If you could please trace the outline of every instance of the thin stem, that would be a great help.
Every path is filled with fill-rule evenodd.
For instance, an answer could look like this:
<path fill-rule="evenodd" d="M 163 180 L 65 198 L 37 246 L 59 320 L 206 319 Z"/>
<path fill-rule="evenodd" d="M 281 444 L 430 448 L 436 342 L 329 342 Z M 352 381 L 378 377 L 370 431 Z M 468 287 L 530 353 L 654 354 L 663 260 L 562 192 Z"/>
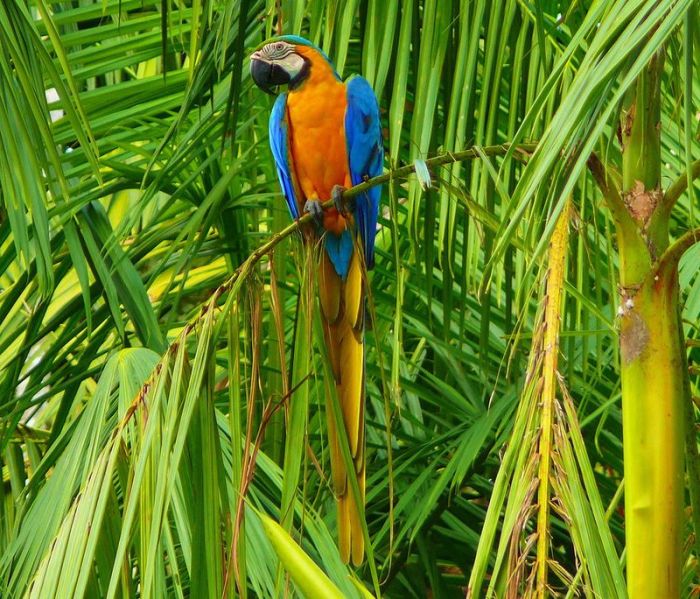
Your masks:
<path fill-rule="evenodd" d="M 616 223 L 620 227 L 633 227 L 634 223 L 625 205 L 620 192 L 614 181 L 609 177 L 603 164 L 595 153 L 591 153 L 587 161 L 587 165 L 590 172 L 603 195 L 605 201 Z"/>
<path fill-rule="evenodd" d="M 663 209 L 669 214 L 671 210 L 684 191 L 688 188 L 689 180 L 688 173 L 683 173 L 678 179 L 667 188 L 663 198 Z M 690 177 L 691 181 L 700 176 L 700 159 L 691 164 L 690 169 Z"/>
<path fill-rule="evenodd" d="M 537 144 L 506 144 L 479 147 L 475 146 L 470 149 L 457 152 L 450 152 L 425 160 L 425 165 L 429 167 L 436 167 L 452 163 L 476 159 L 488 156 L 504 155 L 514 146 L 516 150 L 528 155 L 535 151 Z M 346 190 L 343 194 L 344 199 L 355 197 L 373 187 L 387 182 L 392 179 L 402 179 L 407 177 L 415 171 L 415 164 L 410 164 L 393 170 L 364 182 Z M 326 202 L 323 206 L 329 206 L 333 203 Z"/>
<path fill-rule="evenodd" d="M 688 231 L 679 238 L 664 252 L 659 261 L 659 269 L 667 265 L 673 264 L 677 266 L 678 263 L 684 253 L 700 240 L 700 227 Z"/>
<path fill-rule="evenodd" d="M 267 255 L 282 241 L 300 229 L 302 225 L 311 221 L 311 214 L 305 214 L 274 235 L 250 254 L 246 260 L 237 268 L 229 279 L 214 290 L 207 302 L 202 305 L 200 312 L 190 323 L 186 325 L 176 339 L 162 355 L 166 356 L 176 352 L 179 346 L 207 313 L 215 307 L 220 297 L 234 288 L 241 278 L 247 277 L 258 262 Z M 429 167 L 437 167 L 446 164 L 481 158 L 487 156 L 505 155 L 512 148 L 521 153 L 530 154 L 536 149 L 537 144 L 502 144 L 491 146 L 481 147 L 478 152 L 475 148 L 459 152 L 443 154 L 426 160 L 425 164 Z M 392 179 L 404 179 L 416 170 L 412 163 L 393 170 L 345 190 L 342 195 L 343 199 L 351 198 L 375 186 L 380 185 Z M 154 377 L 153 374 L 143 386 L 127 411 L 119 426 L 125 426 L 148 391 Z M 333 207 L 333 199 L 322 204 L 324 208 Z M 162 361 L 154 371 L 156 377 L 162 366 Z"/>
<path fill-rule="evenodd" d="M 218 295 L 230 289 L 238 278 L 242 275 L 246 276 L 262 257 L 270 253 L 280 242 L 299 230 L 302 225 L 311 222 L 312 216 L 307 213 L 274 235 L 266 242 L 260 246 L 237 268 L 232 277 L 217 289 Z M 503 144 L 470 149 L 458 152 L 444 154 L 425 160 L 425 164 L 429 167 L 437 167 L 447 164 L 478 159 L 487 156 L 505 155 L 514 144 Z M 415 171 L 415 164 L 410 164 L 398 168 L 368 180 L 345 190 L 342 195 L 343 201 L 355 197 L 375 186 L 380 185 L 393 179 L 405 179 Z M 533 153 L 538 144 L 515 144 L 515 150 L 527 154 Z M 326 209 L 334 206 L 333 200 L 328 200 L 321 205 Z"/>

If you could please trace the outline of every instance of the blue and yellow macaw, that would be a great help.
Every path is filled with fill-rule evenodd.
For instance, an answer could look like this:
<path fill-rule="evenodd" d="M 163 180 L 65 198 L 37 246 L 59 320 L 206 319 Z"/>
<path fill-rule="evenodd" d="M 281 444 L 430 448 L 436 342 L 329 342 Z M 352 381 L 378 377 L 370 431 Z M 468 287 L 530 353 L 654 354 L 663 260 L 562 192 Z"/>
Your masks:
<path fill-rule="evenodd" d="M 369 83 L 363 77 L 353 76 L 343 83 L 328 57 L 318 47 L 301 37 L 288 35 L 273 38 L 251 55 L 251 74 L 256 84 L 270 94 L 279 86 L 287 85 L 288 90 L 277 97 L 269 121 L 270 143 L 280 183 L 292 217 L 298 219 L 303 212 L 310 212 L 318 223 L 305 231 L 305 238 L 314 244 L 320 237 L 323 249 L 318 276 L 319 295 L 325 339 L 355 470 L 363 501 L 365 490 L 364 427 L 365 371 L 364 338 L 366 270 L 374 265 L 374 247 L 381 190 L 377 186 L 358 196 L 348 212 L 342 206 L 342 190 L 382 173 L 383 148 L 377 99 Z M 363 561 L 364 543 L 358 508 L 351 492 L 334 421 L 328 406 L 328 424 L 333 486 L 337 501 L 339 546 L 343 560 L 358 565 Z M 322 209 L 320 204 L 329 199 L 335 199 L 335 208 Z"/>

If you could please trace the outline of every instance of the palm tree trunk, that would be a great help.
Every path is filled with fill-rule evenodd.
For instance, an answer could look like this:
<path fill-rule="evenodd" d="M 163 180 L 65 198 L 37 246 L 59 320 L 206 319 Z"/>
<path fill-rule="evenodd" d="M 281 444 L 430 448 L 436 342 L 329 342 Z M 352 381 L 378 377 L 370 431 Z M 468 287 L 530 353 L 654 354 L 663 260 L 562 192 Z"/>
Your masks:
<path fill-rule="evenodd" d="M 616 220 L 620 259 L 620 305 L 619 312 L 625 478 L 625 520 L 627 543 L 627 572 L 628 592 L 631 599 L 671 598 L 680 596 L 682 507 L 683 501 L 683 402 L 688 401 L 683 381 L 688 371 L 680 323 L 678 271 L 676 261 L 659 261 L 669 243 L 668 230 L 669 209 L 664 205 L 660 184 L 660 80 L 663 69 L 663 55 L 657 54 L 626 96 L 621 117 L 621 137 L 623 146 L 622 201 L 626 210 Z"/>

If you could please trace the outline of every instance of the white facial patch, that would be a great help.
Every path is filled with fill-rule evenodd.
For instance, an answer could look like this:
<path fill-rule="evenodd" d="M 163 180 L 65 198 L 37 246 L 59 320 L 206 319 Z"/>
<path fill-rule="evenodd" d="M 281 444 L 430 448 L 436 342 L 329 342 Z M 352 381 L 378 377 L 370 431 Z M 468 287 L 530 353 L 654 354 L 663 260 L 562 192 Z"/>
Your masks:
<path fill-rule="evenodd" d="M 268 44 L 253 54 L 251 58 L 278 65 L 287 72 L 292 80 L 300 73 L 304 65 L 304 59 L 296 53 L 293 45 L 283 41 L 276 41 Z"/>
<path fill-rule="evenodd" d="M 293 45 L 283 41 L 278 41 L 267 44 L 260 50 L 256 53 L 260 58 L 271 62 L 276 61 L 294 52 L 294 47 Z"/>
<path fill-rule="evenodd" d="M 304 66 L 304 59 L 299 55 L 293 52 L 283 58 L 274 61 L 279 65 L 290 75 L 290 80 L 294 80 L 297 75 L 299 74 Z"/>

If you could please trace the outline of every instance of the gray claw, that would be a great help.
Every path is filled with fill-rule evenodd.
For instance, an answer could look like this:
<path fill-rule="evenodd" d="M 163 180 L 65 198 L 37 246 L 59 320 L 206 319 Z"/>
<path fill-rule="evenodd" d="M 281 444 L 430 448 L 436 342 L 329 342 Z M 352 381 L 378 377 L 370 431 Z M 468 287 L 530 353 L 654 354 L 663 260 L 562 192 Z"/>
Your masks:
<path fill-rule="evenodd" d="M 333 200 L 335 208 L 342 214 L 346 214 L 348 211 L 354 211 L 354 199 L 344 199 L 343 194 L 346 190 L 346 188 L 340 185 L 335 185 L 331 191 L 331 199 Z"/>
<path fill-rule="evenodd" d="M 317 224 L 322 226 L 323 222 L 323 209 L 320 202 L 316 200 L 306 200 L 304 207 L 304 212 L 310 213 L 312 217 Z"/>

